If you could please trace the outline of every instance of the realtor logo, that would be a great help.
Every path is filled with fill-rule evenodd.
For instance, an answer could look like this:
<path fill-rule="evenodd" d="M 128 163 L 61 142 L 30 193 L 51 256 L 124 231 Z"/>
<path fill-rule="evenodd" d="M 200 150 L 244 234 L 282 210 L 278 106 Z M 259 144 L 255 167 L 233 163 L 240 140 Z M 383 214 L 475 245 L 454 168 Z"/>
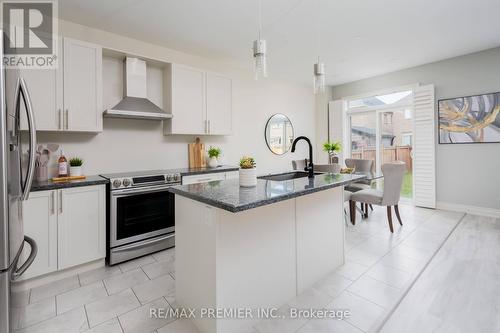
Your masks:
<path fill-rule="evenodd" d="M 57 4 L 55 0 L 35 1 L 26 1 L 19 0 L 15 1 L 2 1 L 2 14 L 4 38 L 4 51 L 3 64 L 8 68 L 33 68 L 40 69 L 55 68 L 57 65 L 57 58 L 56 54 L 57 44 Z"/>

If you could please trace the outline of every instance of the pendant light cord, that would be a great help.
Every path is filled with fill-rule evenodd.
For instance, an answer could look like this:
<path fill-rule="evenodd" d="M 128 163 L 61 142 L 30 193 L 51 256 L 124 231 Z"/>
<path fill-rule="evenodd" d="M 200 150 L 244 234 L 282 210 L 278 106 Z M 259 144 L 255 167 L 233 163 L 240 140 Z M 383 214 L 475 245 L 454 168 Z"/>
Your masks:
<path fill-rule="evenodd" d="M 258 6 L 257 5 L 258 15 L 258 37 L 259 41 L 261 39 L 262 31 L 262 0 L 257 0 Z"/>

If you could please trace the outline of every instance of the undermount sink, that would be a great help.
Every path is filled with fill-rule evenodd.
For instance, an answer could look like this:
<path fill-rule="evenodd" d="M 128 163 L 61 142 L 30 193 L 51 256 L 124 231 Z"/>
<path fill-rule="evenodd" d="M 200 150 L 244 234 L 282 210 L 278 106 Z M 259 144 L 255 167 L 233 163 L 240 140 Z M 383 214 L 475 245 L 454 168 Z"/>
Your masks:
<path fill-rule="evenodd" d="M 294 172 L 289 172 L 285 173 L 268 175 L 264 176 L 259 176 L 258 178 L 260 179 L 276 181 L 282 181 L 295 179 L 300 178 L 306 178 L 308 177 L 308 173 L 304 171 L 292 171 Z M 316 172 L 313 174 L 318 175 L 322 173 Z"/>

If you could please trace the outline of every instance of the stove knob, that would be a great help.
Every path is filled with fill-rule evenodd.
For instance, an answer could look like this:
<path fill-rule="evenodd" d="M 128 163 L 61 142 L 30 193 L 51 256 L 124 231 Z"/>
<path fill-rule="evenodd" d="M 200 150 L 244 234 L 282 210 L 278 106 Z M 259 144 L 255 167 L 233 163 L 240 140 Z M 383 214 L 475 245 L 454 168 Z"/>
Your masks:
<path fill-rule="evenodd" d="M 127 187 L 131 185 L 131 180 L 129 179 L 124 179 L 123 182 L 123 186 Z"/>
<path fill-rule="evenodd" d="M 174 181 L 178 182 L 178 180 L 179 182 L 181 178 L 180 174 L 175 174 L 174 177 Z"/>
<path fill-rule="evenodd" d="M 122 181 L 119 179 L 115 179 L 112 184 L 114 188 L 118 188 L 122 185 Z"/>
<path fill-rule="evenodd" d="M 172 180 L 172 174 L 168 174 L 167 176 L 166 174 L 166 178 L 167 182 L 171 182 Z"/>

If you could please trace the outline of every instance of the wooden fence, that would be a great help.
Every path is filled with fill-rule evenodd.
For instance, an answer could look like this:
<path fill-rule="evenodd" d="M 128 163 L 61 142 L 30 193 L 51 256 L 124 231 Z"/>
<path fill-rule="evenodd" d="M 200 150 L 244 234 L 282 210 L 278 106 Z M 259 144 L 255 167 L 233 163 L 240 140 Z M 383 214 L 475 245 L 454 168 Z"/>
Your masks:
<path fill-rule="evenodd" d="M 397 160 L 405 162 L 407 170 L 410 171 L 412 170 L 412 160 L 411 156 L 412 146 L 396 146 L 394 147 L 382 148 L 381 154 L 382 160 L 382 164 L 392 162 Z M 352 158 L 367 159 L 376 159 L 376 147 L 370 147 L 368 148 L 362 148 L 351 151 Z"/>

